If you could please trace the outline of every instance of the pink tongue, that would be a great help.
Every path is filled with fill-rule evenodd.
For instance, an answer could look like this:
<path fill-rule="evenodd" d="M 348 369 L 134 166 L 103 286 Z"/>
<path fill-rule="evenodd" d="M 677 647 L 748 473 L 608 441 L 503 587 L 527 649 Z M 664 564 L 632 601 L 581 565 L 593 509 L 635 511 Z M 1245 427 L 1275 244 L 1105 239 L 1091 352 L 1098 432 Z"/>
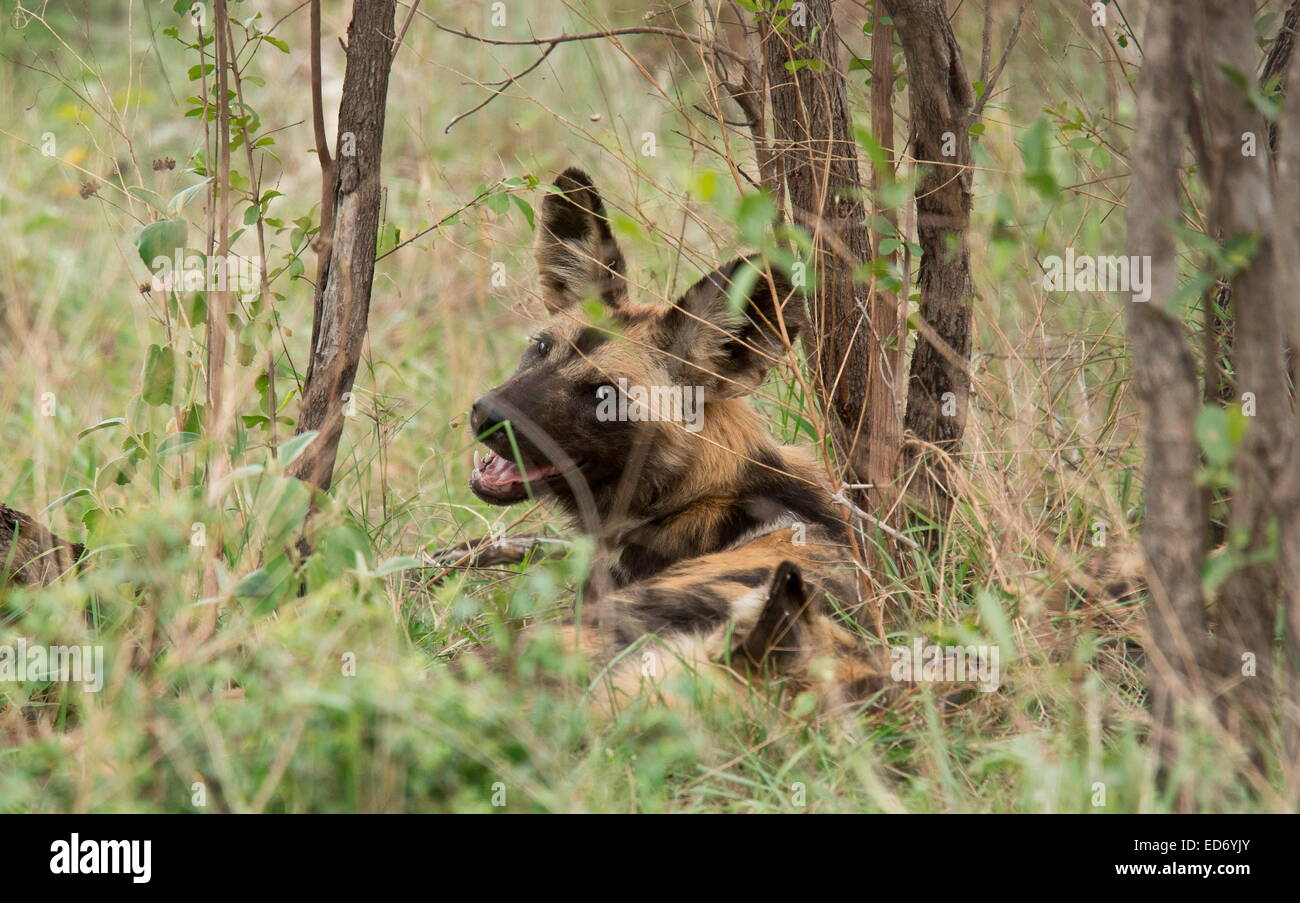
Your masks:
<path fill-rule="evenodd" d="M 549 465 L 533 465 L 521 472 L 519 467 L 512 461 L 499 455 L 493 455 L 490 460 L 480 463 L 479 475 L 482 481 L 497 486 L 502 486 L 525 481 L 533 482 L 555 473 L 555 468 Z"/>

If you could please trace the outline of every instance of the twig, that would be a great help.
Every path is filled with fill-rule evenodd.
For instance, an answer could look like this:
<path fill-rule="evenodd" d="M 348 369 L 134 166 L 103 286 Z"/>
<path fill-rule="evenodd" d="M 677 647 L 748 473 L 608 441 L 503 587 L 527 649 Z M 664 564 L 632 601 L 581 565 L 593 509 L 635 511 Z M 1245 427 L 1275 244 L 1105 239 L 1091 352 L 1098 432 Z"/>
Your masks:
<path fill-rule="evenodd" d="M 572 541 L 564 538 L 537 535 L 497 536 L 489 535 L 437 550 L 426 555 L 426 564 L 442 569 L 430 579 L 421 582 L 427 586 L 440 584 L 450 571 L 466 568 L 480 570 L 495 569 L 502 565 L 520 563 L 531 557 L 552 558 L 565 554 L 572 547 Z"/>
<path fill-rule="evenodd" d="M 848 484 L 840 491 L 831 495 L 832 500 L 842 504 L 857 516 L 869 522 L 900 542 L 915 550 L 921 550 L 921 546 L 917 542 L 893 527 L 863 510 L 847 497 L 848 487 L 857 484 Z"/>
<path fill-rule="evenodd" d="M 416 0 L 409 6 L 407 15 L 396 37 L 393 50 L 392 60 L 394 60 L 403 42 L 406 33 L 418 9 L 420 0 Z"/>
<path fill-rule="evenodd" d="M 989 77 L 969 116 L 971 122 L 977 121 L 986 103 L 992 95 L 994 87 L 1004 68 L 1017 41 L 1026 11 L 1031 0 L 1023 0 L 1007 43 L 997 65 Z"/>
<path fill-rule="evenodd" d="M 306 380 L 310 382 L 317 354 L 326 274 L 329 268 L 334 225 L 337 182 L 336 169 L 329 150 L 325 129 L 322 94 L 321 59 L 320 43 L 321 35 L 320 0 L 311 0 L 310 19 L 310 59 L 311 99 L 314 136 L 321 173 L 320 223 L 317 234 L 317 277 L 314 284 L 312 330 Z"/>
<path fill-rule="evenodd" d="M 479 194 L 474 198 L 437 222 L 418 232 L 376 257 L 376 263 L 399 250 L 447 224 L 461 213 L 470 208 L 489 195 L 496 186 L 493 185 Z"/>
<path fill-rule="evenodd" d="M 528 74 L 541 65 L 558 45 L 553 43 L 549 45 L 537 60 L 527 68 L 515 75 L 510 76 L 505 80 L 494 85 L 497 89 L 484 100 L 469 110 L 458 115 L 450 121 L 444 130 L 444 134 L 448 133 L 457 123 L 485 107 L 514 83 Z"/>
<path fill-rule="evenodd" d="M 563 34 L 550 37 L 519 40 L 494 39 L 474 34 L 466 30 L 458 30 L 442 24 L 425 12 L 419 10 L 419 15 L 431 22 L 438 29 L 453 35 L 487 44 L 503 46 L 537 46 L 607 38 L 630 35 L 658 35 L 688 41 L 714 53 L 725 56 L 742 65 L 745 61 L 741 56 L 718 44 L 680 30 L 655 26 L 632 26 L 578 34 Z"/>

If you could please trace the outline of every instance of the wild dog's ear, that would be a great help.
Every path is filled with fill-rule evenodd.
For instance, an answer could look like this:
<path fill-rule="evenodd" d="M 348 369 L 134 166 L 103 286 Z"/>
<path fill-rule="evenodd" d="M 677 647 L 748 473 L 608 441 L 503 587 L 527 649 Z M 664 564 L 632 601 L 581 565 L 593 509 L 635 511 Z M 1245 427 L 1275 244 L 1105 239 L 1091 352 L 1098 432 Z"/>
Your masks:
<path fill-rule="evenodd" d="M 770 662 L 779 670 L 790 667 L 799 657 L 803 630 L 808 608 L 808 591 L 798 564 L 783 560 L 777 567 L 769 587 L 769 595 L 753 629 L 737 643 L 732 652 L 733 660 L 742 659 L 758 667 Z"/>
<path fill-rule="evenodd" d="M 557 311 L 595 295 L 612 308 L 617 308 L 626 297 L 625 260 L 611 231 L 601 198 L 590 177 L 580 169 L 568 168 L 554 182 L 559 193 L 547 195 L 543 201 L 535 255 L 541 279 L 543 299 L 550 310 Z"/>
<path fill-rule="evenodd" d="M 760 385 L 772 365 L 782 360 L 787 346 L 781 331 L 793 343 L 804 321 L 804 304 L 784 276 L 774 269 L 766 268 L 755 258 L 739 258 L 713 271 L 689 289 L 660 319 L 658 345 L 670 355 L 671 365 L 682 367 L 684 381 L 710 379 L 715 397 L 742 395 Z"/>

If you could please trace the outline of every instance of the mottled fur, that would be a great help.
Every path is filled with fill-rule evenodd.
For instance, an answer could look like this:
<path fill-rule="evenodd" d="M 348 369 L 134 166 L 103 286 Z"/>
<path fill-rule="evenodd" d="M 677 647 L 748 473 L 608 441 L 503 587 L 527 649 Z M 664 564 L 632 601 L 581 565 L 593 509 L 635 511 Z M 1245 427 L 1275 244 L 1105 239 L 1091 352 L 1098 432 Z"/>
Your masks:
<path fill-rule="evenodd" d="M 541 290 L 550 318 L 539 327 L 514 376 L 475 402 L 470 422 L 491 453 L 476 469 L 472 485 L 483 499 L 505 505 L 532 495 L 554 497 L 597 542 L 597 559 L 584 597 L 584 623 L 569 628 L 572 642 L 606 666 L 604 686 L 612 698 L 633 694 L 685 667 L 778 675 L 797 689 L 815 689 L 827 709 L 841 709 L 868 698 L 881 688 L 880 672 L 842 612 L 858 609 L 857 577 L 848 534 L 810 454 L 777 444 L 748 399 L 799 332 L 803 303 L 779 275 L 762 270 L 737 310 L 727 291 L 756 262 L 735 260 L 706 275 L 672 305 L 635 303 L 629 296 L 624 258 L 610 230 L 602 202 L 588 175 L 570 168 L 543 201 L 537 252 Z M 702 387 L 705 414 L 697 432 L 671 420 L 607 421 L 597 417 L 598 391 L 621 381 L 637 387 Z"/>
<path fill-rule="evenodd" d="M 0 585 L 7 583 L 32 586 L 48 584 L 72 567 L 85 551 L 81 544 L 69 543 L 36 523 L 26 515 L 0 504 Z"/>

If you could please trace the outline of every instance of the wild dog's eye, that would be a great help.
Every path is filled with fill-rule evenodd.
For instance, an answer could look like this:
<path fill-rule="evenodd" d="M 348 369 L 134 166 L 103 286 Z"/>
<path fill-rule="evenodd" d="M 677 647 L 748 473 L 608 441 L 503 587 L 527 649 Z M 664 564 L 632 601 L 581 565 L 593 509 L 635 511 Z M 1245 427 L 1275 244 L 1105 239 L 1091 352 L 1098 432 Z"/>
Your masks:
<path fill-rule="evenodd" d="M 550 343 L 545 337 L 534 337 L 532 340 L 533 343 L 531 349 L 539 356 L 545 356 L 550 349 Z"/>

